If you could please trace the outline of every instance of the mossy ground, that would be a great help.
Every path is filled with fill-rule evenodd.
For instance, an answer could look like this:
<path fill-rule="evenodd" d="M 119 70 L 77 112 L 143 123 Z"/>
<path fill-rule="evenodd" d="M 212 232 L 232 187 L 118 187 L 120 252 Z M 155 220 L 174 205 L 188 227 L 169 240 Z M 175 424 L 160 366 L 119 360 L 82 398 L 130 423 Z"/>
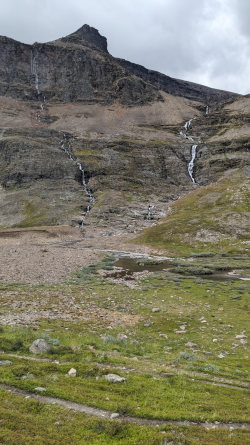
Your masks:
<path fill-rule="evenodd" d="M 100 263 L 84 269 L 62 284 L 34 286 L 2 283 L 0 288 L 3 318 L 15 311 L 17 326 L 3 326 L 0 333 L 0 360 L 12 360 L 12 365 L 1 366 L 1 382 L 34 392 L 36 387 L 41 386 L 46 389 L 45 394 L 129 415 L 140 417 L 178 420 L 240 422 L 247 422 L 247 391 L 241 389 L 249 380 L 249 359 L 246 336 L 248 317 L 247 282 L 236 280 L 216 281 L 163 271 L 147 275 L 132 289 L 121 284 L 115 284 L 99 276 L 98 270 L 111 270 L 114 258 L 108 257 Z M 94 443 L 162 444 L 172 440 L 179 444 L 247 444 L 245 431 L 208 431 L 199 427 L 169 427 L 161 429 L 90 419 L 85 416 L 8 394 L 2 408 L 3 423 L 2 443 L 30 443 L 35 436 L 36 443 Z M 44 337 L 51 345 L 51 351 L 39 357 L 59 361 L 59 363 L 32 361 L 19 356 L 30 356 L 29 347 L 34 339 Z M 111 384 L 104 379 L 104 375 L 111 372 L 124 376 L 126 380 L 120 384 Z M 37 318 L 30 322 L 22 321 L 22 314 L 30 314 L 37 310 Z M 45 308 L 52 311 L 58 308 L 57 316 L 38 316 Z M 77 370 L 77 377 L 72 378 L 65 376 L 72 366 Z M 209 259 L 200 257 L 194 261 L 204 267 Z M 208 382 L 233 384 L 234 388 L 212 385 Z M 226 260 L 216 258 L 217 264 Z M 152 312 L 152 308 L 158 308 L 159 312 Z M 188 342 L 195 343 L 191 348 Z"/>
<path fill-rule="evenodd" d="M 247 246 L 249 234 L 246 223 L 249 210 L 249 182 L 238 170 L 236 173 L 224 178 L 217 182 L 204 187 L 199 188 L 175 202 L 171 207 L 172 213 L 161 223 L 144 231 L 135 241 L 141 244 L 148 244 L 161 249 L 165 249 L 170 254 L 176 256 L 185 255 L 189 255 L 193 253 L 210 252 L 224 253 L 231 255 L 247 253 L 248 249 Z"/>

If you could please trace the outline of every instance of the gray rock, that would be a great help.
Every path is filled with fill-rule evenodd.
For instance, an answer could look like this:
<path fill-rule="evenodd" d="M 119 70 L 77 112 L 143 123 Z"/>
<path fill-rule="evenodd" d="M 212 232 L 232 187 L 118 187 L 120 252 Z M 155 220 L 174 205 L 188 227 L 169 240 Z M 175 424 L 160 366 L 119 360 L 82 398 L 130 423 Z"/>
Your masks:
<path fill-rule="evenodd" d="M 198 347 L 198 345 L 192 342 L 188 342 L 184 345 L 189 348 Z"/>
<path fill-rule="evenodd" d="M 76 369 L 75 368 L 71 368 L 68 372 L 67 375 L 71 377 L 76 377 L 77 373 Z"/>
<path fill-rule="evenodd" d="M 112 419 L 118 418 L 119 417 L 119 413 L 112 413 L 110 417 Z"/>
<path fill-rule="evenodd" d="M 154 313 L 158 312 L 161 310 L 158 308 L 153 308 L 152 311 Z"/>
<path fill-rule="evenodd" d="M 129 337 L 125 334 L 121 333 L 120 332 L 117 336 L 118 339 L 123 340 L 127 339 Z"/>
<path fill-rule="evenodd" d="M 11 361 L 7 360 L 4 360 L 0 361 L 0 366 L 9 365 L 13 364 L 12 363 Z"/>
<path fill-rule="evenodd" d="M 159 334 L 159 336 L 164 338 L 167 339 L 168 339 L 168 338 L 167 334 L 161 334 L 163 333 Z"/>
<path fill-rule="evenodd" d="M 36 387 L 35 390 L 41 392 L 46 391 L 46 388 L 42 387 Z"/>
<path fill-rule="evenodd" d="M 29 349 L 30 352 L 34 354 L 38 354 L 42 353 L 47 352 L 51 349 L 51 346 L 43 339 L 36 339 L 32 344 Z"/>
<path fill-rule="evenodd" d="M 125 378 L 118 376 L 120 375 L 112 374 L 107 374 L 109 375 L 105 375 L 104 378 L 108 381 L 112 383 L 120 383 L 125 381 Z"/>

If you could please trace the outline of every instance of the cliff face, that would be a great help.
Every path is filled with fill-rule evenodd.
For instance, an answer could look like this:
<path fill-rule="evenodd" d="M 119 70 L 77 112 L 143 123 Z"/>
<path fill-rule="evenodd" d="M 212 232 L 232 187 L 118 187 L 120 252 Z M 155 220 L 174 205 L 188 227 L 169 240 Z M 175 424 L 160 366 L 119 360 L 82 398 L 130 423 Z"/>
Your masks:
<path fill-rule="evenodd" d="M 231 97 L 237 97 L 238 95 L 234 93 L 229 92 L 211 88 L 191 82 L 186 81 L 173 78 L 163 74 L 156 71 L 150 70 L 140 65 L 121 59 L 117 59 L 120 65 L 130 72 L 134 74 L 145 81 L 150 83 L 159 89 L 167 93 L 172 95 L 184 97 L 196 101 L 201 101 L 209 105 L 210 104 L 224 100 L 225 100 Z"/>
<path fill-rule="evenodd" d="M 82 28 L 67 36 L 50 43 L 36 43 L 32 45 L 26 45 L 6 37 L 0 37 L 0 95 L 29 100 L 41 99 L 45 97 L 49 100 L 68 102 L 80 101 L 88 103 L 97 103 L 110 104 L 117 100 L 124 105 L 144 104 L 158 100 L 162 100 L 161 90 L 174 95 L 208 103 L 232 97 L 233 93 L 216 90 L 189 82 L 177 80 L 121 59 L 115 59 L 108 52 L 106 38 L 100 35 L 98 31 L 85 24 Z"/>
<path fill-rule="evenodd" d="M 115 99 L 126 105 L 147 103 L 162 98 L 154 86 L 135 76 L 121 66 L 107 51 L 107 41 L 95 29 L 85 25 L 76 32 L 66 37 L 53 42 L 45 43 L 36 43 L 32 45 L 25 45 L 12 39 L 0 37 L 0 95 L 29 100 L 44 99 L 65 102 L 80 101 L 91 103 L 101 103 L 106 104 L 113 103 Z"/>

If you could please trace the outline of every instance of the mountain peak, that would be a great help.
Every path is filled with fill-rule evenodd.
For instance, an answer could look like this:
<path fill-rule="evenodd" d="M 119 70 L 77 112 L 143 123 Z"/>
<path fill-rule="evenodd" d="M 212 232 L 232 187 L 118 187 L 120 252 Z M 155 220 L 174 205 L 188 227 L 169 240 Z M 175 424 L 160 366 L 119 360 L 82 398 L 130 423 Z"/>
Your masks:
<path fill-rule="evenodd" d="M 62 39 L 60 40 L 67 41 L 84 44 L 87 46 L 89 46 L 94 49 L 100 50 L 106 52 L 108 52 L 107 47 L 107 41 L 106 37 L 102 36 L 97 29 L 86 24 L 85 24 L 76 31 L 70 34 Z"/>

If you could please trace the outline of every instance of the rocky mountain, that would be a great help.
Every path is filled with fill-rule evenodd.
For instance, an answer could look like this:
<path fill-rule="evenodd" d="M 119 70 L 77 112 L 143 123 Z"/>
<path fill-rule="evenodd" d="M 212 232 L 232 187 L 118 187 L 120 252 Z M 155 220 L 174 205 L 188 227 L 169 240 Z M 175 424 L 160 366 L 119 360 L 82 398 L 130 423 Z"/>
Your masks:
<path fill-rule="evenodd" d="M 79 102 L 111 104 L 118 99 L 121 104 L 128 105 L 143 104 L 163 99 L 160 90 L 176 95 L 196 100 L 201 100 L 207 103 L 233 97 L 232 93 L 224 92 L 188 82 L 180 81 L 123 60 L 112 57 L 108 52 L 106 38 L 101 36 L 97 30 L 86 25 L 70 35 L 52 42 L 27 45 L 6 37 L 0 37 L 0 62 L 1 66 L 0 77 L 0 95 L 29 100 L 44 99 L 65 102 Z"/>
<path fill-rule="evenodd" d="M 38 225 L 71 224 L 86 227 L 102 227 L 112 231 L 135 232 L 154 223 L 172 212 L 172 203 L 188 193 L 199 196 L 198 190 L 221 181 L 226 184 L 232 174 L 244 183 L 248 173 L 247 167 L 249 143 L 250 98 L 172 78 L 121 59 L 112 57 L 108 52 L 106 38 L 93 28 L 85 25 L 74 33 L 52 42 L 27 45 L 6 37 L 0 37 L 0 227 L 28 227 Z"/>

